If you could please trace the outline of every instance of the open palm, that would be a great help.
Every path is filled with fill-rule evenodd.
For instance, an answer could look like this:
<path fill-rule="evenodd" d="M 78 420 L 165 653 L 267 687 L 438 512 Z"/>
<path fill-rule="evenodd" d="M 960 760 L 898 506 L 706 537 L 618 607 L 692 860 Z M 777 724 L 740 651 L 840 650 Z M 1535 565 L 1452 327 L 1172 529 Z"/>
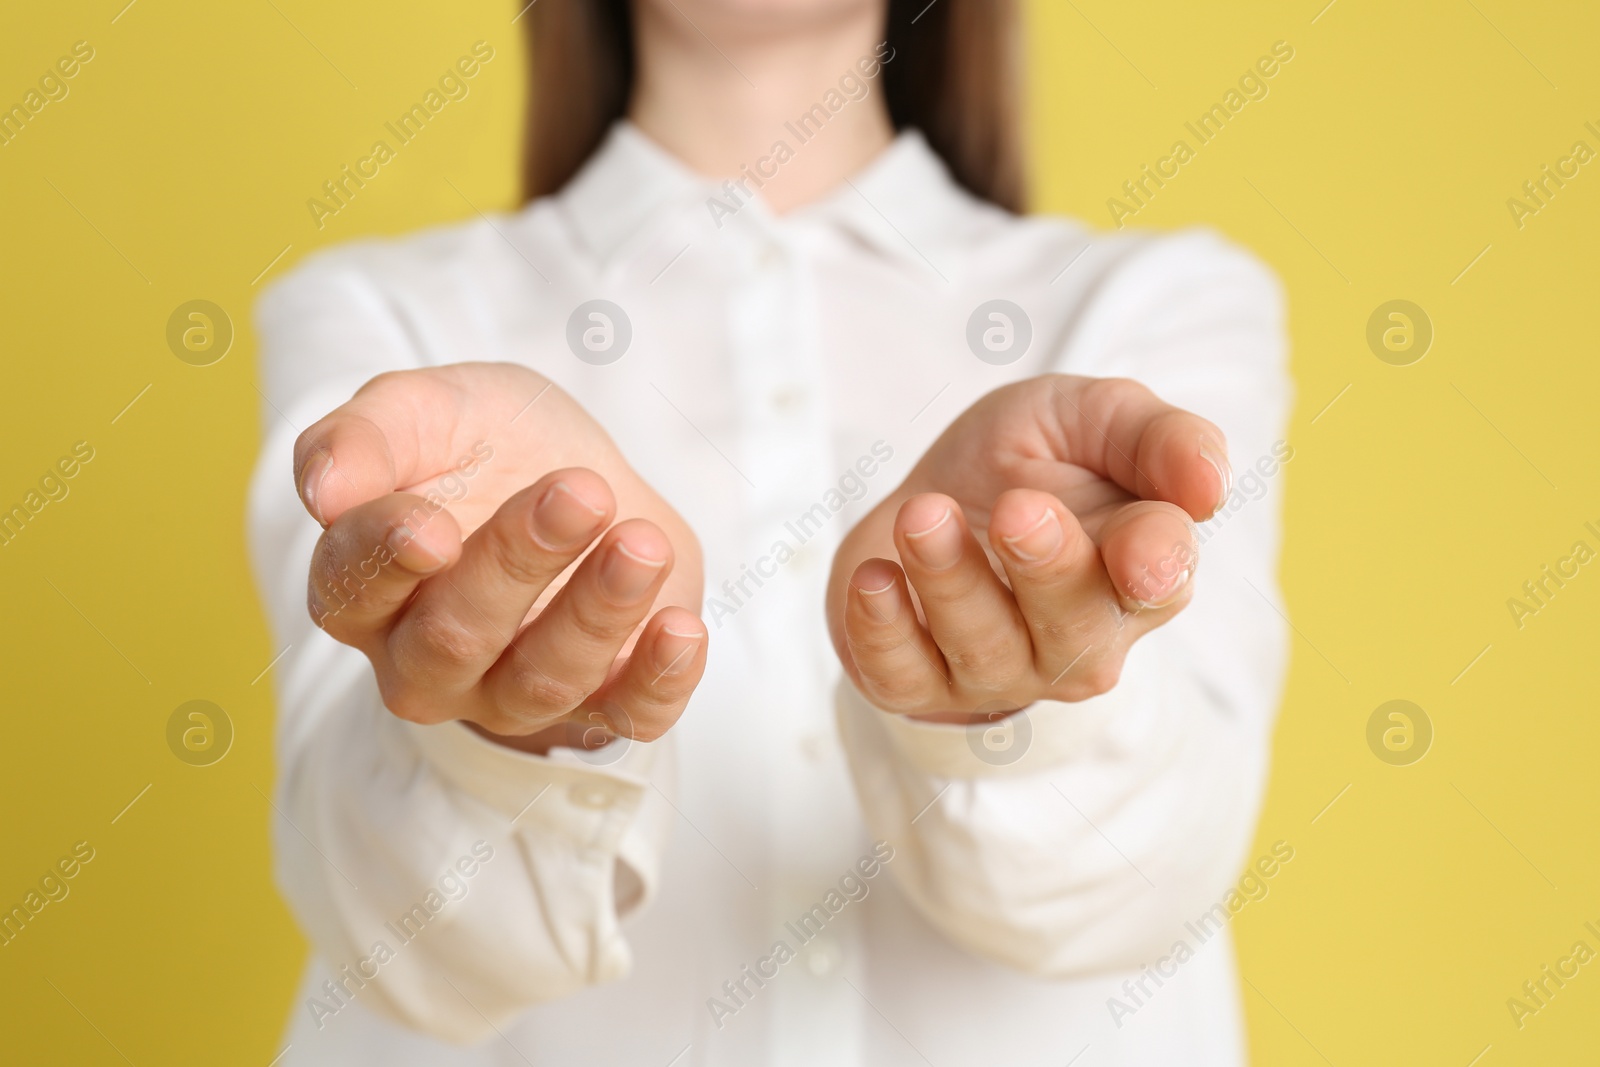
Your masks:
<path fill-rule="evenodd" d="M 696 614 L 703 582 L 699 545 L 684 521 L 634 472 L 606 433 L 565 393 L 531 369 L 507 364 L 470 363 L 380 375 L 300 436 L 295 452 L 295 474 L 303 502 L 326 529 L 311 560 L 309 598 L 312 615 L 332 636 L 369 656 L 388 709 L 418 723 L 462 719 L 498 736 L 527 736 L 575 719 L 646 740 L 674 723 L 703 671 L 706 633 Z"/>
<path fill-rule="evenodd" d="M 1198 550 L 1192 520 L 1208 518 L 1228 492 L 1230 477 L 1223 434 L 1212 423 L 1161 401 L 1133 381 L 1050 375 L 1006 386 L 980 399 L 943 433 L 896 490 L 848 534 L 835 557 L 827 611 L 836 649 L 848 673 L 869 699 L 887 710 L 961 722 L 997 704 L 1019 707 L 1040 699 L 1080 700 L 1113 687 L 1132 641 L 1174 617 L 1189 600 Z"/>

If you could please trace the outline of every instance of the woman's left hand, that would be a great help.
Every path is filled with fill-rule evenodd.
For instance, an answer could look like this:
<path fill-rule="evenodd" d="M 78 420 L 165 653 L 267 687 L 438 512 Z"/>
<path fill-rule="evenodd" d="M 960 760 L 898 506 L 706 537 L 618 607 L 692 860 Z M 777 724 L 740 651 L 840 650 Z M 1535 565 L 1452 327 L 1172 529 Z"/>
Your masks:
<path fill-rule="evenodd" d="M 884 710 L 942 721 L 975 722 L 1045 699 L 1076 701 L 1111 690 L 1133 641 L 1176 616 L 1191 599 L 1198 549 L 1193 522 L 1211 516 L 1232 487 L 1224 436 L 1213 423 L 1163 402 L 1133 380 L 1049 375 L 998 389 L 974 404 L 945 431 L 896 490 L 847 535 L 835 557 L 828 593 L 828 618 L 836 649 L 850 677 L 871 702 Z"/>

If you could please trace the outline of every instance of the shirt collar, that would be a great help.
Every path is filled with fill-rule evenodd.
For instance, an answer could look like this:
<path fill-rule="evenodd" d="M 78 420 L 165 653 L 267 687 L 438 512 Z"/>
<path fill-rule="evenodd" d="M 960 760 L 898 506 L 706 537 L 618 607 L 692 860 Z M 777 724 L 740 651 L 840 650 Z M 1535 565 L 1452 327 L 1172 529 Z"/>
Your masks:
<path fill-rule="evenodd" d="M 819 223 L 833 225 L 882 255 L 948 281 L 957 265 L 956 247 L 964 225 L 986 209 L 982 204 L 955 183 L 942 160 L 930 147 L 920 130 L 906 129 L 868 165 L 822 199 L 793 211 L 787 218 L 799 223 Z"/>
<path fill-rule="evenodd" d="M 887 257 L 948 280 L 957 263 L 955 244 L 963 221 L 986 208 L 958 186 L 919 130 L 904 130 L 864 168 L 821 199 L 775 219 L 765 209 L 755 212 L 777 228 L 818 226 L 838 230 Z M 626 120 L 616 122 L 599 148 L 555 199 L 582 242 L 603 263 L 663 218 L 687 210 L 704 211 L 708 197 L 721 194 L 719 183 L 696 173 Z"/>
<path fill-rule="evenodd" d="M 598 149 L 554 199 L 584 245 L 603 263 L 612 259 L 625 245 L 651 227 L 654 221 L 708 195 L 711 183 L 695 173 L 625 119 L 615 123 Z"/>

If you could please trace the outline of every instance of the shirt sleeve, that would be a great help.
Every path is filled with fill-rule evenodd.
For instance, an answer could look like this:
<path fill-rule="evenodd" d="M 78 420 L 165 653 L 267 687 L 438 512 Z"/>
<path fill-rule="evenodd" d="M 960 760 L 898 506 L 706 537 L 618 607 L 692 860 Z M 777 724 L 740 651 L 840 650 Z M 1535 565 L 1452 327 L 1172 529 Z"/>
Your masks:
<path fill-rule="evenodd" d="M 592 754 L 559 749 L 542 758 L 495 745 L 456 722 L 424 727 L 397 719 L 384 708 L 369 664 L 360 652 L 337 643 L 311 621 L 304 599 L 310 555 L 321 530 L 299 503 L 292 479 L 292 447 L 298 432 L 344 401 L 374 374 L 435 362 L 420 342 L 428 324 L 415 324 L 358 255 L 342 252 L 314 259 L 264 294 L 258 306 L 265 440 L 251 488 L 248 523 L 252 560 L 274 639 L 278 778 L 272 803 L 276 877 L 293 911 L 338 980 L 311 1009 L 332 1015 L 350 997 L 411 1028 L 457 1043 L 479 1040 L 525 1008 L 625 974 L 631 957 L 618 920 L 653 895 L 670 822 L 673 763 L 670 739 L 648 744 L 618 741 Z"/>
<path fill-rule="evenodd" d="M 1178 618 L 1135 643 L 1114 689 L 1079 703 L 1040 702 L 1000 723 L 971 727 L 928 724 L 884 713 L 870 705 L 846 678 L 839 687 L 836 711 L 869 827 L 901 854 L 893 868 L 914 906 L 953 943 L 1038 976 L 1060 976 L 1141 965 L 1170 950 L 1184 925 L 1223 901 L 1243 865 L 1257 818 L 1287 657 L 1286 622 L 1276 605 L 1282 466 L 1294 453 L 1282 439 L 1290 403 L 1281 290 L 1275 278 L 1254 259 L 1199 230 L 1151 242 L 1116 267 L 1072 330 L 1057 367 L 1070 373 L 1139 379 L 1165 400 L 1211 419 L 1226 433 L 1235 478 L 1233 494 L 1217 516 L 1198 527 L 1201 547 L 1194 600 Z"/>

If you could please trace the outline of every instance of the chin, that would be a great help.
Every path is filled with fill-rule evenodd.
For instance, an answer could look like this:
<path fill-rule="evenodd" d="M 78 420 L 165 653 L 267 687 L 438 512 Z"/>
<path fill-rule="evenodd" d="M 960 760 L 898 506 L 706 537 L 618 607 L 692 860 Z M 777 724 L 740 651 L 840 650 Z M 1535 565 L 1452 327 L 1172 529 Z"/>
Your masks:
<path fill-rule="evenodd" d="M 799 28 L 818 23 L 869 16 L 882 17 L 889 0 L 636 0 L 640 3 L 657 8 L 660 14 L 675 17 L 681 15 L 704 27 L 715 26 L 742 32 L 772 32 Z"/>

